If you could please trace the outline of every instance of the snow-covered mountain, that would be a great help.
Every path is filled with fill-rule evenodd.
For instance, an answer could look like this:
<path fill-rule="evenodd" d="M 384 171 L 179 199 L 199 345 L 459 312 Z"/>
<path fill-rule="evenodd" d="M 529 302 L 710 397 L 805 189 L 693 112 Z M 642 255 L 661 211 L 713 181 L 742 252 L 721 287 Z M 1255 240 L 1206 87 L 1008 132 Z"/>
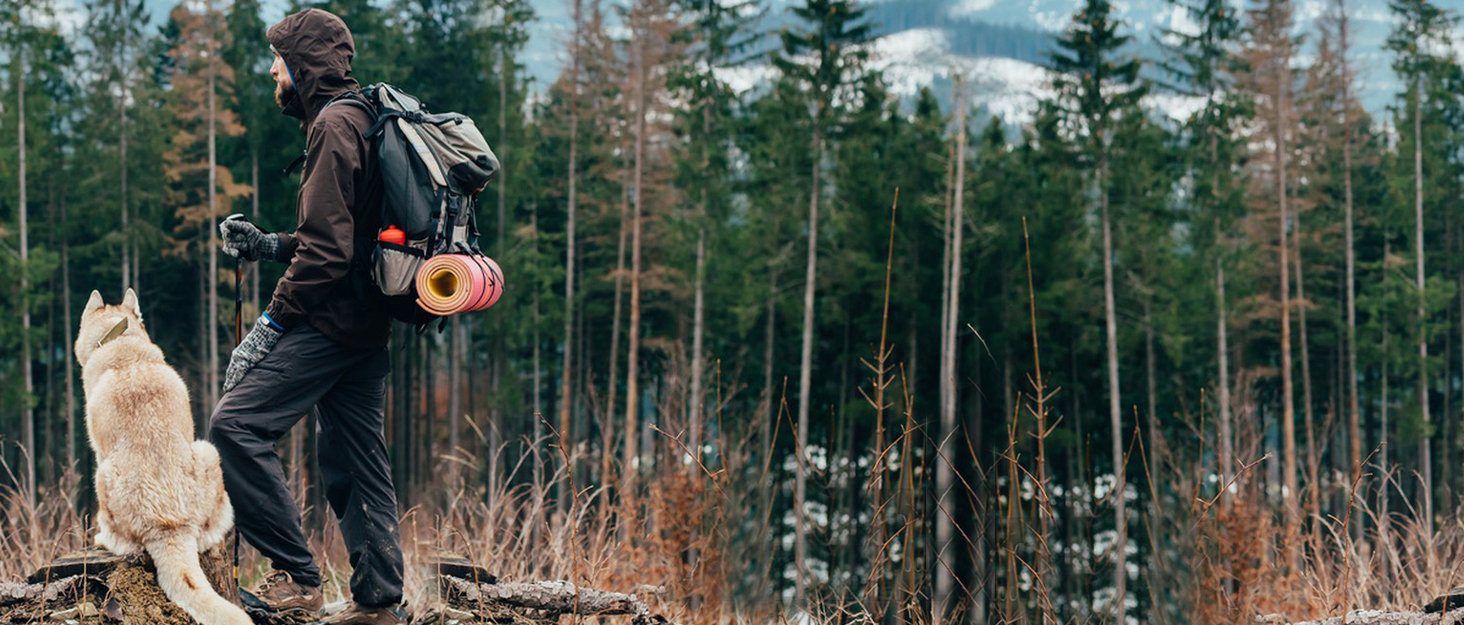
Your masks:
<path fill-rule="evenodd" d="M 912 96 L 922 87 L 930 85 L 943 100 L 950 100 L 953 74 L 958 71 L 968 78 L 974 105 L 1016 122 L 1029 115 L 1036 100 L 1048 92 L 1048 76 L 1044 66 L 1054 38 L 1064 29 L 1082 0 L 868 0 L 869 16 L 880 38 L 873 44 L 877 67 L 884 68 L 892 85 L 902 96 Z M 1354 61 L 1359 73 L 1363 103 L 1377 115 L 1392 101 L 1399 87 L 1383 44 L 1393 23 L 1386 0 L 1347 0 L 1354 29 Z M 550 83 L 566 62 L 569 0 L 535 0 L 536 15 L 524 59 L 539 88 Z M 1191 31 L 1196 27 L 1185 11 L 1164 0 L 1113 0 L 1117 15 L 1135 38 L 1135 49 L 1150 59 L 1159 54 L 1155 40 L 1167 29 Z M 1315 39 L 1316 23 L 1331 0 L 1295 0 L 1296 32 L 1305 38 L 1299 63 L 1307 62 L 1307 38 Z M 772 33 L 793 22 L 788 10 L 799 0 L 765 0 L 771 4 L 761 28 Z M 728 73 L 737 85 L 750 89 L 770 73 L 765 68 L 751 67 Z M 1174 116 L 1181 116 L 1190 105 L 1184 99 L 1159 95 L 1151 104 Z M 288 0 L 265 0 L 265 19 L 269 22 L 282 17 Z M 147 0 L 158 23 L 177 0 Z M 1464 43 L 1463 25 L 1455 40 Z M 1246 0 L 1232 0 L 1240 10 Z M 61 0 L 79 4 L 81 0 Z"/>
<path fill-rule="evenodd" d="M 1386 38 L 1394 23 L 1385 0 L 1347 0 L 1353 33 L 1353 59 L 1361 85 L 1360 94 L 1365 106 L 1376 114 L 1381 113 L 1394 97 L 1399 86 L 1390 66 L 1391 59 L 1385 48 Z M 1073 14 L 1083 0 L 948 0 L 950 24 L 989 23 L 1003 24 L 1055 34 L 1066 28 Z M 1158 55 L 1155 43 L 1165 30 L 1192 32 L 1197 28 L 1186 11 L 1165 0 L 1114 0 L 1115 12 L 1146 57 Z M 1310 42 L 1315 41 L 1318 21 L 1332 0 L 1294 0 L 1295 33 L 1303 38 L 1303 49 L 1296 62 L 1309 62 Z M 1247 2 L 1232 0 L 1237 10 L 1242 10 Z M 1464 27 L 1455 39 L 1464 43 Z"/>

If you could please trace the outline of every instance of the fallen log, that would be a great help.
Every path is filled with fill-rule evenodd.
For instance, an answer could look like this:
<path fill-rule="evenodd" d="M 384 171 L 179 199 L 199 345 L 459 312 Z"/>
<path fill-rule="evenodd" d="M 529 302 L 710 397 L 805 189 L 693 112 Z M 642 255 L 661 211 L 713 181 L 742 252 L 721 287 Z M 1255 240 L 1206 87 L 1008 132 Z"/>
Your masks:
<path fill-rule="evenodd" d="M 669 624 L 663 616 L 652 614 L 646 603 L 634 594 L 606 591 L 574 585 L 565 581 L 512 582 L 478 583 L 449 575 L 443 575 L 439 577 L 445 601 L 442 605 L 431 607 L 412 622 L 416 625 L 491 623 L 555 623 L 562 615 L 597 616 L 630 615 L 633 625 Z M 639 587 L 649 590 L 660 590 L 653 587 Z"/>
<path fill-rule="evenodd" d="M 1291 622 L 1279 615 L 1267 615 L 1257 619 L 1258 625 L 1464 625 L 1464 610 L 1455 610 L 1445 613 L 1413 612 L 1394 612 L 1375 610 L 1353 610 L 1342 616 L 1336 616 L 1319 620 Z"/>

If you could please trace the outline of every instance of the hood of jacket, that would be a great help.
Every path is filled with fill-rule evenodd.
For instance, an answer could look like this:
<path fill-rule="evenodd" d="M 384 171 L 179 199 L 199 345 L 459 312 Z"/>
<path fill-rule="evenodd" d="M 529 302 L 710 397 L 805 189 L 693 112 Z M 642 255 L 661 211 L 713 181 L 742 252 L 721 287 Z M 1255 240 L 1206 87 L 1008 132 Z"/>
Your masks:
<path fill-rule="evenodd" d="M 306 129 L 330 100 L 339 94 L 360 88 L 357 81 L 350 76 L 354 47 L 353 37 L 344 22 L 338 16 L 323 10 L 311 8 L 290 15 L 268 29 L 266 39 L 283 60 L 294 84 L 295 94 L 285 105 L 283 112 L 302 121 Z"/>

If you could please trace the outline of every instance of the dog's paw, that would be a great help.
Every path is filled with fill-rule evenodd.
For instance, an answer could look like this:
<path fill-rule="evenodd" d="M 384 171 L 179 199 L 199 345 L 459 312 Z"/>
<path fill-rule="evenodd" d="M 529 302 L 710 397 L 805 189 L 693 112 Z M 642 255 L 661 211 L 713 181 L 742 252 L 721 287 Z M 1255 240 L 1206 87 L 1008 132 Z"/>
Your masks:
<path fill-rule="evenodd" d="M 104 548 L 116 555 L 123 556 L 127 556 L 141 551 L 141 546 L 130 541 L 125 540 L 109 531 L 101 531 L 97 535 L 94 541 L 96 545 Z"/>

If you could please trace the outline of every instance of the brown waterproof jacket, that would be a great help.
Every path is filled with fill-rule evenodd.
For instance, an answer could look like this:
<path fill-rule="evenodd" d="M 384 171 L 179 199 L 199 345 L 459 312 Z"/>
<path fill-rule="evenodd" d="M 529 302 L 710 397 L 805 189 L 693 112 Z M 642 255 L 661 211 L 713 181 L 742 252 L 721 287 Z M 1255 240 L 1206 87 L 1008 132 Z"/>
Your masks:
<path fill-rule="evenodd" d="M 351 33 L 337 16 L 314 8 L 290 15 L 267 31 L 267 39 L 283 60 L 295 85 L 295 95 L 286 103 L 283 113 L 300 119 L 306 135 L 306 153 L 297 200 L 297 227 L 294 233 L 281 234 L 282 249 L 292 257 L 266 309 L 271 318 L 288 330 L 304 322 L 335 341 L 351 347 L 372 348 L 386 345 L 391 322 L 374 285 L 350 275 L 358 225 L 364 238 L 373 235 L 382 200 L 382 188 L 372 143 L 364 137 L 374 121 L 363 108 L 342 102 L 326 107 L 337 95 L 360 88 L 350 76 L 354 45 Z"/>

